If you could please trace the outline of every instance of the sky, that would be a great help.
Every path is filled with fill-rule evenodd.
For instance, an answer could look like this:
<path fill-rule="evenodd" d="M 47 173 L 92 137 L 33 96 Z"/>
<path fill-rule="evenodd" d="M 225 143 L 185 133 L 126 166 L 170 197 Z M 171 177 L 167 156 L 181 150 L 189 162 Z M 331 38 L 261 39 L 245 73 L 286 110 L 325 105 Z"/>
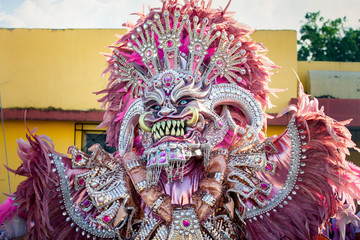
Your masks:
<path fill-rule="evenodd" d="M 148 12 L 148 7 L 161 7 L 161 0 L 0 0 L 0 28 L 50 28 L 54 29 L 77 28 L 120 28 L 126 21 L 136 22 L 137 17 L 130 14 L 138 12 Z M 307 12 L 311 12 L 320 11 L 321 15 L 326 19 L 333 19 L 346 16 L 347 20 L 346 26 L 356 28 L 360 28 L 360 0 L 354 0 L 246 0 L 232 0 L 228 11 L 235 11 L 235 19 L 256 29 L 286 29 L 299 30 L 302 23 Z M 229 0 L 212 0 L 212 7 L 216 8 L 221 7 L 225 8 Z"/>

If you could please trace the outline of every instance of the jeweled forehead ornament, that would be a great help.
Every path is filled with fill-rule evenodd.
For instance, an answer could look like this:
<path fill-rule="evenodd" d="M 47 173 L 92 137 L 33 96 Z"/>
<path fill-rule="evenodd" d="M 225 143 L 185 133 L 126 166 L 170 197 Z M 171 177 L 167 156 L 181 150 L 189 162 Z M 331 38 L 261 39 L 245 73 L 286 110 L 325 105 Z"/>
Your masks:
<path fill-rule="evenodd" d="M 261 47 L 248 39 L 248 31 L 233 31 L 231 23 L 225 24 L 222 18 L 216 19 L 200 18 L 196 16 L 180 15 L 179 9 L 175 8 L 152 14 L 118 42 L 120 46 L 114 48 L 113 54 L 108 61 L 111 74 L 110 88 L 116 90 L 122 118 L 118 144 L 120 157 L 134 147 L 134 139 L 141 138 L 141 144 L 136 150 L 146 149 L 142 155 L 149 169 L 149 178 L 153 178 L 155 182 L 162 169 L 168 169 L 168 176 L 172 176 L 175 166 L 183 167 L 193 155 L 202 155 L 205 166 L 211 151 L 227 143 L 225 139 L 229 132 L 240 134 L 251 131 L 258 136 L 263 124 L 263 113 L 261 105 L 265 106 L 269 103 L 267 98 L 269 77 L 267 68 L 273 68 L 271 64 L 265 64 L 262 56 L 257 54 Z M 134 131 L 139 123 L 140 131 Z"/>

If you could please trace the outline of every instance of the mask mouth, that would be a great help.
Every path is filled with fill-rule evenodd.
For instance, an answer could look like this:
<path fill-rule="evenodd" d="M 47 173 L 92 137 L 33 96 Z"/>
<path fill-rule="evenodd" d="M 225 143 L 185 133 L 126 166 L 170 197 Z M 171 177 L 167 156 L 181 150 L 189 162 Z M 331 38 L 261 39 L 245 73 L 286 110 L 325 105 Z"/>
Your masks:
<path fill-rule="evenodd" d="M 185 119 L 177 119 L 179 120 L 171 119 L 162 119 L 154 124 L 151 129 L 151 131 L 154 142 L 160 142 L 164 140 L 164 138 L 171 137 L 177 139 L 184 139 L 185 133 Z"/>

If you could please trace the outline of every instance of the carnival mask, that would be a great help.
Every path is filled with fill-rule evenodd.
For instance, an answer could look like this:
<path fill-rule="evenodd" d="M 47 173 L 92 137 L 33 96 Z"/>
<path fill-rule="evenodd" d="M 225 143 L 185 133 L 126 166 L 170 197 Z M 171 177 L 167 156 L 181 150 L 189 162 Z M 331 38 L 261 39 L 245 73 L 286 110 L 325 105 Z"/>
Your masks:
<path fill-rule="evenodd" d="M 119 85 L 115 88 L 121 96 L 119 103 L 121 105 L 123 118 L 119 135 L 119 152 L 120 156 L 134 148 L 134 139 L 141 143 L 137 150 L 142 152 L 142 159 L 146 162 L 148 186 L 155 185 L 162 171 L 165 170 L 169 179 L 176 177 L 182 178 L 182 168 L 194 157 L 200 157 L 206 167 L 211 151 L 226 143 L 226 136 L 229 132 L 241 135 L 248 131 L 258 134 L 263 124 L 263 114 L 259 101 L 266 104 L 264 84 L 261 85 L 262 89 L 257 89 L 256 81 L 263 81 L 269 76 L 259 75 L 267 72 L 252 72 L 251 66 L 260 63 L 260 58 L 253 52 L 254 45 L 248 43 L 244 37 L 246 33 L 235 36 L 227 33 L 223 27 L 219 27 L 215 24 L 210 24 L 207 18 L 200 20 L 196 15 L 191 21 L 187 15 L 181 16 L 178 10 L 172 12 L 164 11 L 162 16 L 155 14 L 142 25 L 124 37 L 127 43 L 114 50 L 113 54 L 109 59 L 109 68 L 113 85 Z M 255 88 L 259 96 L 253 95 Z"/>

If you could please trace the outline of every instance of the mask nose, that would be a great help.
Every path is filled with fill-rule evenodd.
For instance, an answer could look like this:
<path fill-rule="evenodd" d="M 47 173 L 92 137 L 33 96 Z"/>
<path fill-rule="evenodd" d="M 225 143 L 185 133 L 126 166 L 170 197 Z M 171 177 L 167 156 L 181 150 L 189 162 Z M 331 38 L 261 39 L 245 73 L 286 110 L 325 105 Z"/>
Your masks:
<path fill-rule="evenodd" d="M 171 113 L 175 112 L 175 108 L 173 107 L 164 106 L 158 113 L 159 115 L 164 116 L 170 115 Z"/>

